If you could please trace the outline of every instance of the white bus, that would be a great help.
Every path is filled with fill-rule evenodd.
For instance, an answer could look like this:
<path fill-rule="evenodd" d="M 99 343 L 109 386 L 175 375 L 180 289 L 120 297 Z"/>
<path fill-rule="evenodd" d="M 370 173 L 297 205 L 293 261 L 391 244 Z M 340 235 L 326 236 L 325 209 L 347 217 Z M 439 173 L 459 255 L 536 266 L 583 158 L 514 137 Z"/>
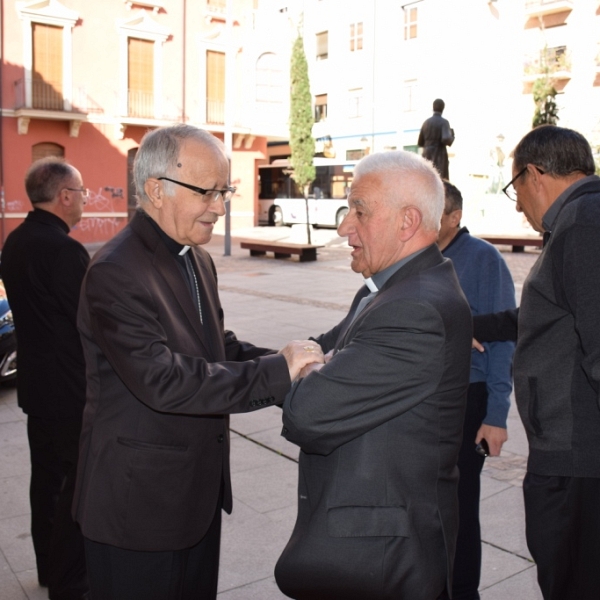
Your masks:
<path fill-rule="evenodd" d="M 306 209 L 304 197 L 292 178 L 288 160 L 279 159 L 270 164 L 259 166 L 259 224 L 279 226 L 306 222 Z M 347 197 L 356 162 L 342 163 L 333 159 L 315 158 L 316 176 L 309 189 L 309 221 L 313 226 L 338 227 L 348 211 Z"/>

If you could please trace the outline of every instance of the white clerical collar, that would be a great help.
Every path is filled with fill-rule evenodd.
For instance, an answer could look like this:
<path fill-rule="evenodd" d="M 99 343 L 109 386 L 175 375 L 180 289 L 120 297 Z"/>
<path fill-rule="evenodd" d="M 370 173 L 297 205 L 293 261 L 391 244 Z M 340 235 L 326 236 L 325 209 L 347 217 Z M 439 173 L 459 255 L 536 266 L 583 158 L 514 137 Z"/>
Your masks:
<path fill-rule="evenodd" d="M 185 244 L 179 253 L 179 256 L 183 256 L 190 250 L 190 246 Z"/>
<path fill-rule="evenodd" d="M 378 288 L 377 286 L 371 277 L 369 277 L 364 279 L 365 284 L 371 292 L 378 292 Z"/>

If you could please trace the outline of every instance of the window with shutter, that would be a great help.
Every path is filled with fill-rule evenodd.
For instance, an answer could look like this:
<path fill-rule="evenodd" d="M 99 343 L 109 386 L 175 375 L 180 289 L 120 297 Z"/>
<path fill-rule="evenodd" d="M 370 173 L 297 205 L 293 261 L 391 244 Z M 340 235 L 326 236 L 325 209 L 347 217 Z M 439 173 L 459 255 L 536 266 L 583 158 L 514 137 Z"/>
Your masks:
<path fill-rule="evenodd" d="M 318 60 L 323 60 L 328 58 L 328 32 L 327 31 L 316 34 L 316 47 L 317 45 L 316 58 Z"/>
<path fill-rule="evenodd" d="M 62 46 L 63 34 L 63 28 L 34 22 L 32 26 L 32 108 L 51 110 L 63 110 L 64 106 L 63 99 L 63 50 Z"/>
<path fill-rule="evenodd" d="M 42 142 L 32 146 L 32 162 L 50 156 L 64 158 L 64 147 L 60 145 L 54 143 L 48 142 Z"/>
<path fill-rule="evenodd" d="M 207 67 L 206 77 L 207 103 L 207 111 L 206 122 L 214 124 L 223 124 L 225 114 L 225 54 L 221 52 L 207 51 L 206 63 Z"/>
<path fill-rule="evenodd" d="M 328 99 L 327 94 L 315 95 L 315 122 L 319 122 L 327 120 L 327 111 Z"/>
<path fill-rule="evenodd" d="M 136 117 L 154 117 L 154 41 L 128 37 L 128 115 Z"/>

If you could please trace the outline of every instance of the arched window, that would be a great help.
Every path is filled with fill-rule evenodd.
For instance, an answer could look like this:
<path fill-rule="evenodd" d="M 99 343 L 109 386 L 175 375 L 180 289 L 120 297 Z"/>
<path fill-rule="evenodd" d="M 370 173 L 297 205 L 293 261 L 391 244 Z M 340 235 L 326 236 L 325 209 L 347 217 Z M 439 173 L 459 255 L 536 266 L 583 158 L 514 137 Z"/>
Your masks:
<path fill-rule="evenodd" d="M 284 89 L 284 71 L 282 67 L 280 58 L 275 53 L 264 53 L 258 59 L 256 65 L 256 101 L 259 103 L 276 103 L 283 104 L 285 98 Z"/>
<path fill-rule="evenodd" d="M 48 142 L 42 142 L 32 146 L 32 162 L 48 156 L 52 156 L 64 158 L 64 147 L 54 143 Z"/>

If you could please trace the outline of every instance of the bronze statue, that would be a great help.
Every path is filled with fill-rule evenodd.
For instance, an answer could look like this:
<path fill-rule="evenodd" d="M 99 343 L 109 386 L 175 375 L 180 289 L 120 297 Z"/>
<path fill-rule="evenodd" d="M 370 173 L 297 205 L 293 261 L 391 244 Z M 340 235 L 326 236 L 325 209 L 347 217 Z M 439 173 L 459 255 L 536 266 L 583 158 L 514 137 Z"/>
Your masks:
<path fill-rule="evenodd" d="M 418 146 L 423 148 L 423 157 L 431 161 L 437 169 L 443 179 L 449 179 L 449 164 L 446 146 L 451 146 L 455 138 L 453 129 L 450 126 L 448 121 L 442 115 L 445 105 L 444 101 L 440 99 L 436 99 L 433 103 L 433 108 L 434 114 L 424 122 L 421 128 L 418 141 Z"/>

